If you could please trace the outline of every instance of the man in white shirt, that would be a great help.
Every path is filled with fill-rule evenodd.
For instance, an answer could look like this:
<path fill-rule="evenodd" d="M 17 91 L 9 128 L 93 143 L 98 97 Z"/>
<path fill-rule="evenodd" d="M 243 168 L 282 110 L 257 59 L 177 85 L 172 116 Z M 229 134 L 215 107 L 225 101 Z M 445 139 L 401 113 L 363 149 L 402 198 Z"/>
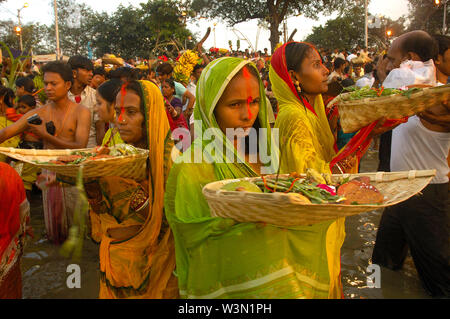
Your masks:
<path fill-rule="evenodd" d="M 355 48 L 351 53 L 351 54 L 347 56 L 347 61 L 351 63 L 353 61 L 351 60 L 358 57 L 357 53 L 356 55 L 357 52 Z"/>
<path fill-rule="evenodd" d="M 364 67 L 364 75 L 356 81 L 355 85 L 360 88 L 366 87 L 367 85 L 370 89 L 372 87 L 375 81 L 375 79 L 373 75 L 373 71 L 374 67 L 373 64 L 369 63 L 367 63 Z"/>
<path fill-rule="evenodd" d="M 193 69 L 191 80 L 186 89 L 190 91 L 189 92 L 195 96 L 196 94 L 196 86 L 198 81 L 205 66 L 201 64 L 196 64 Z M 189 122 L 189 126 L 193 125 L 194 121 L 193 116 L 194 106 L 193 106 L 190 112 L 186 112 L 186 118 Z"/>
<path fill-rule="evenodd" d="M 433 124 L 418 116 L 409 117 L 408 122 L 400 125 L 393 130 L 392 135 L 391 160 L 390 166 L 392 171 L 436 169 L 437 173 L 431 182 L 421 193 L 400 204 L 386 208 L 382 215 L 371 262 L 395 270 L 401 269 L 409 247 L 413 260 L 422 283 L 427 292 L 434 297 L 450 297 L 450 241 L 449 226 L 448 167 L 446 158 L 450 148 L 450 130 L 444 126 Z M 437 47 L 436 43 L 429 34 L 423 31 L 414 31 L 405 34 L 396 39 L 387 53 L 388 63 L 388 71 L 398 68 L 403 60 L 427 61 L 437 55 Z"/>
<path fill-rule="evenodd" d="M 105 133 L 105 123 L 99 120 L 95 109 L 96 103 L 96 90 L 89 85 L 93 77 L 93 63 L 87 58 L 83 56 L 73 56 L 68 60 L 68 64 L 72 67 L 74 82 L 68 94 L 69 99 L 88 108 L 91 113 L 91 125 L 89 134 L 89 138 L 87 146 L 89 148 L 95 147 L 101 144 L 101 142 Z"/>

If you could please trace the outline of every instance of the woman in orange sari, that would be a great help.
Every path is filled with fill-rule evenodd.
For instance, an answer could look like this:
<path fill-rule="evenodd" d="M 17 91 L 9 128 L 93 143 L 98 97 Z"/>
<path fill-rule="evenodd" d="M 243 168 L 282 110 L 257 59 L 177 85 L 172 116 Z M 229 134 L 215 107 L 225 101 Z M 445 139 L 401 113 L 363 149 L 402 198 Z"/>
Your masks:
<path fill-rule="evenodd" d="M 148 175 L 146 179 L 137 181 L 118 177 L 104 177 L 92 184 L 85 185 L 91 207 L 92 238 L 100 244 L 100 265 L 101 277 L 99 298 L 176 298 L 178 294 L 177 280 L 172 273 L 175 267 L 175 257 L 173 236 L 164 216 L 163 203 L 166 177 L 172 164 L 170 153 L 173 144 L 170 138 L 170 131 L 162 95 L 158 87 L 150 81 L 133 81 L 123 85 L 116 99 L 117 126 L 123 141 L 136 147 L 149 149 Z"/>

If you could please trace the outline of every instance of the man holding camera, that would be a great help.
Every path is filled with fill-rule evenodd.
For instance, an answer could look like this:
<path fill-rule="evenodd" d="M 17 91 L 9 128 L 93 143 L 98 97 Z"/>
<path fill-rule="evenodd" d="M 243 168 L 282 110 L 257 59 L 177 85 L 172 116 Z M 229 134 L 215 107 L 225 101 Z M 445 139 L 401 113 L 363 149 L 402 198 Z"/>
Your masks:
<path fill-rule="evenodd" d="M 72 69 L 67 63 L 56 61 L 47 63 L 43 68 L 45 90 L 49 101 L 45 106 L 28 112 L 16 122 L 0 131 L 0 143 L 14 136 L 21 134 L 26 130 L 33 133 L 43 140 L 44 149 L 72 149 L 85 148 L 88 142 L 91 120 L 91 113 L 85 106 L 69 101 L 68 94 L 73 82 Z M 43 191 L 43 198 L 44 214 L 48 239 L 57 244 L 61 243 L 66 239 L 78 194 L 76 187 L 57 182 L 55 175 L 49 172 L 43 172 L 38 178 L 37 182 Z"/>
<path fill-rule="evenodd" d="M 16 122 L 0 131 L 0 143 L 27 130 L 37 135 L 43 140 L 45 149 L 74 149 L 86 147 L 88 141 L 90 124 L 91 120 L 89 110 L 85 107 L 69 100 L 68 96 L 68 92 L 72 84 L 72 70 L 66 63 L 60 62 L 50 62 L 43 67 L 45 89 L 49 102 L 44 106 L 29 112 Z"/>

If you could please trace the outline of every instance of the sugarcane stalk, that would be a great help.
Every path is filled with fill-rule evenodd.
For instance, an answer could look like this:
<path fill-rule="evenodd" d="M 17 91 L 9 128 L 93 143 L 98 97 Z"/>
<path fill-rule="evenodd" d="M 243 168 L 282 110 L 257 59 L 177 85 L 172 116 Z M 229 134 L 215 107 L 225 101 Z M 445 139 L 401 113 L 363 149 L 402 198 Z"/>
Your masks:
<path fill-rule="evenodd" d="M 77 174 L 76 187 L 79 192 L 79 197 L 75 207 L 74 214 L 73 224 L 69 230 L 69 235 L 67 239 L 63 244 L 60 250 L 60 254 L 67 258 L 72 257 L 72 260 L 81 261 L 84 240 L 87 228 L 86 224 L 87 218 L 87 214 L 89 206 L 86 194 L 84 189 L 83 176 L 83 167 L 85 166 L 81 165 Z"/>

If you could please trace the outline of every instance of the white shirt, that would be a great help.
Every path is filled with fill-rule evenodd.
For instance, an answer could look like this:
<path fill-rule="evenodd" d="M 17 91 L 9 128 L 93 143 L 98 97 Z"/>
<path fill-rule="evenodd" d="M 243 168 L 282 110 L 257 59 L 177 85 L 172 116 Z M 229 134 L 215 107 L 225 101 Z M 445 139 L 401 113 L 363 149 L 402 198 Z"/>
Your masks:
<path fill-rule="evenodd" d="M 391 159 L 390 165 L 392 171 L 423 170 L 436 169 L 436 175 L 431 182 L 431 184 L 439 184 L 449 182 L 448 174 L 449 172 L 449 167 L 446 159 L 449 153 L 450 145 L 450 133 L 432 131 L 428 129 L 421 123 L 420 118 L 416 116 L 411 116 L 406 124 L 404 123 L 395 128 L 392 132 Z"/>
<path fill-rule="evenodd" d="M 80 103 L 86 107 L 90 110 L 91 114 L 91 125 L 89 134 L 89 138 L 87 146 L 88 148 L 97 147 L 96 134 L 96 129 L 95 124 L 98 120 L 98 116 L 95 109 L 96 103 L 96 90 L 89 86 L 86 86 L 84 90 L 80 93 L 81 99 Z M 76 103 L 75 96 L 69 89 L 68 96 L 70 100 Z"/>
<path fill-rule="evenodd" d="M 375 79 L 371 73 L 365 75 L 356 81 L 355 85 L 360 88 L 362 88 L 366 86 L 372 87 L 375 81 Z"/>
<path fill-rule="evenodd" d="M 352 59 L 357 58 L 357 55 L 356 55 L 352 53 L 353 54 L 351 54 L 347 57 L 347 61 L 350 62 L 351 62 Z"/>
<path fill-rule="evenodd" d="M 195 96 L 196 96 L 196 84 L 192 81 L 190 81 L 186 88 L 187 88 L 188 91 Z"/>

